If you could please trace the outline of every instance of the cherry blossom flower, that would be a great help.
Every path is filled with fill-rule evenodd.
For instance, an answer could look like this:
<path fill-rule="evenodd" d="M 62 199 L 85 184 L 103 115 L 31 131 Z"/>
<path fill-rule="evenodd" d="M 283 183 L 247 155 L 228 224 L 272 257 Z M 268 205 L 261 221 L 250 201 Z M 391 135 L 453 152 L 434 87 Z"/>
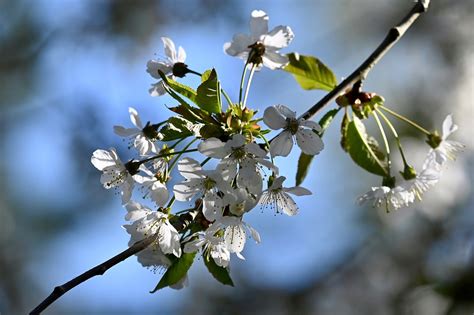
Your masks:
<path fill-rule="evenodd" d="M 155 142 L 161 139 L 162 135 L 157 131 L 157 126 L 152 125 L 149 121 L 144 127 L 143 125 L 137 111 L 131 107 L 129 109 L 130 119 L 135 127 L 133 128 L 126 128 L 122 126 L 114 126 L 114 132 L 118 135 L 122 137 L 127 137 L 133 139 L 133 145 L 142 156 L 146 155 L 151 152 L 158 153 Z"/>
<path fill-rule="evenodd" d="M 204 255 L 209 255 L 215 262 L 219 266 L 224 267 L 228 267 L 230 260 L 230 253 L 224 240 L 222 237 L 216 236 L 216 234 L 219 230 L 219 225 L 213 224 L 204 232 L 199 232 L 191 235 L 187 240 L 191 240 L 185 244 L 183 249 L 185 253 L 190 253 L 195 252 L 201 249 L 203 250 Z"/>
<path fill-rule="evenodd" d="M 169 221 L 167 214 L 157 211 L 153 211 L 147 207 L 134 201 L 131 201 L 126 205 L 127 213 L 125 220 L 134 222 L 130 225 L 124 225 L 127 231 L 131 230 L 145 237 L 144 238 L 157 233 L 156 241 L 163 254 L 172 254 L 177 257 L 181 257 L 181 249 L 180 238 L 178 232 Z"/>
<path fill-rule="evenodd" d="M 250 232 L 250 234 L 256 243 L 260 243 L 261 239 L 259 233 L 242 220 L 242 217 L 230 216 L 221 216 L 216 222 L 220 228 L 224 229 L 224 240 L 227 247 L 230 253 L 234 253 L 241 259 L 245 259 L 241 252 L 243 251 L 246 241 L 247 236 L 246 229 Z"/>
<path fill-rule="evenodd" d="M 298 212 L 298 208 L 292 197 L 288 194 L 292 194 L 298 196 L 311 195 L 311 192 L 307 189 L 299 186 L 288 188 L 281 187 L 285 179 L 284 175 L 279 177 L 275 178 L 272 184 L 268 189 L 263 192 L 259 202 L 263 207 L 268 207 L 272 209 L 278 213 L 282 212 L 290 216 L 296 215 Z"/>
<path fill-rule="evenodd" d="M 148 192 L 150 197 L 159 207 L 163 207 L 169 199 L 169 194 L 168 190 L 166 186 L 163 182 L 162 174 L 158 172 L 159 173 L 154 173 L 142 165 L 139 169 L 146 174 L 145 176 L 138 174 L 134 175 L 133 178 L 136 182 L 142 185 L 147 189 L 147 194 Z"/>
<path fill-rule="evenodd" d="M 245 137 L 240 134 L 235 134 L 229 141 L 223 142 L 216 138 L 209 138 L 199 144 L 198 150 L 203 154 L 209 157 L 221 159 L 216 169 L 221 175 L 225 181 L 230 181 L 237 177 L 237 183 L 239 187 L 245 187 L 255 194 L 260 194 L 262 190 L 262 176 L 260 172 L 261 165 L 271 170 L 275 173 L 278 173 L 278 168 L 272 163 L 265 159 L 267 154 L 264 150 L 259 147 L 256 143 L 246 143 Z"/>
<path fill-rule="evenodd" d="M 100 180 L 105 189 L 115 188 L 119 189 L 122 199 L 122 204 L 125 204 L 130 201 L 131 196 L 134 185 L 134 181 L 132 176 L 138 172 L 138 167 L 137 163 L 133 161 L 123 164 L 113 147 L 108 150 L 109 151 L 100 149 L 94 151 L 90 161 L 98 170 L 103 172 Z"/>
<path fill-rule="evenodd" d="M 166 91 L 163 85 L 162 79 L 158 72 L 158 70 L 162 72 L 167 76 L 174 80 L 176 76 L 179 77 L 183 77 L 189 71 L 186 64 L 184 64 L 186 57 L 186 51 L 180 46 L 177 53 L 174 42 L 168 37 L 160 37 L 164 45 L 165 53 L 167 58 L 162 60 L 149 60 L 147 64 L 147 72 L 154 78 L 160 80 L 156 83 L 149 89 L 150 96 L 157 96 L 164 95 Z"/>
<path fill-rule="evenodd" d="M 232 42 L 228 42 L 224 44 L 224 51 L 229 55 L 243 59 L 250 64 L 255 65 L 257 70 L 264 66 L 273 70 L 284 67 L 288 62 L 288 57 L 279 53 L 280 49 L 287 47 L 294 37 L 294 34 L 289 26 L 278 26 L 268 32 L 268 23 L 269 17 L 264 11 L 258 10 L 254 10 L 251 14 L 250 27 L 251 35 L 239 34 L 233 36 Z"/>
<path fill-rule="evenodd" d="M 438 138 L 439 144 L 435 148 L 431 149 L 429 153 L 425 162 L 424 168 L 431 167 L 439 168 L 443 166 L 448 159 L 453 160 L 455 159 L 457 153 L 462 151 L 466 147 L 462 143 L 455 141 L 446 139 L 459 128 L 453 121 L 452 115 L 448 115 L 443 121 L 442 130 L 442 135 Z"/>
<path fill-rule="evenodd" d="M 279 105 L 269 107 L 265 110 L 263 120 L 267 126 L 274 130 L 284 129 L 270 144 L 270 152 L 272 156 L 288 156 L 293 146 L 293 138 L 295 138 L 298 145 L 305 154 L 312 155 L 318 154 L 324 147 L 324 145 L 321 139 L 313 130 L 320 131 L 321 127 L 316 122 L 300 118 L 296 118 L 296 112 L 292 111 L 287 107 L 283 105 Z"/>
<path fill-rule="evenodd" d="M 184 158 L 178 162 L 178 169 L 182 175 L 186 180 L 175 185 L 174 188 L 174 192 L 176 200 L 181 201 L 189 201 L 195 196 L 203 194 L 203 212 L 208 220 L 213 221 L 225 205 L 224 200 L 216 193 L 219 192 L 227 193 L 231 191 L 231 187 L 222 177 L 217 171 L 204 171 L 199 163 L 195 160 L 191 158 Z"/>
<path fill-rule="evenodd" d="M 399 209 L 403 207 L 407 207 L 414 202 L 415 198 L 415 193 L 412 189 L 408 189 L 402 186 L 397 186 L 393 188 L 386 186 L 382 186 L 378 187 L 372 187 L 371 190 L 366 193 L 358 198 L 359 205 L 372 201 L 372 207 L 379 207 L 384 206 L 387 211 Z"/>

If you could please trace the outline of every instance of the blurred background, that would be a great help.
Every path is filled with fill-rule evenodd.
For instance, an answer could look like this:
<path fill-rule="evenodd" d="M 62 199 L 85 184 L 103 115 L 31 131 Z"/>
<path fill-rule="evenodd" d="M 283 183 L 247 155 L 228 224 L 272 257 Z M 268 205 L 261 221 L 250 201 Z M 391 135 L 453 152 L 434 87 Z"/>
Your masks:
<path fill-rule="evenodd" d="M 200 72 L 215 66 L 225 89 L 236 100 L 243 62 L 223 54 L 222 45 L 238 32 L 248 33 L 248 20 L 252 9 L 262 9 L 270 15 L 270 28 L 282 24 L 291 26 L 296 36 L 285 52 L 295 51 L 316 56 L 332 68 L 339 80 L 348 75 L 367 57 L 389 30 L 412 7 L 413 1 L 309 1 L 230 1 L 208 0 L 186 1 L 0 0 L 0 144 L 0 314 L 25 314 L 46 297 L 53 288 L 125 249 L 129 238 L 120 225 L 125 223 L 119 196 L 103 189 L 99 181 L 100 173 L 89 163 L 92 152 L 98 148 L 117 147 L 124 160 L 133 157 L 122 140 L 113 134 L 112 125 L 130 125 L 127 109 L 133 105 L 146 120 L 161 121 L 171 114 L 164 108 L 175 103 L 169 97 L 151 98 L 147 90 L 154 81 L 145 71 L 148 59 L 164 56 L 160 36 L 168 36 L 186 49 L 189 67 Z M 49 308 L 44 314 L 464 314 L 474 313 L 474 234 L 473 165 L 474 1 L 433 1 L 430 11 L 419 19 L 406 35 L 371 72 L 363 89 L 384 95 L 387 105 L 430 128 L 439 130 L 444 117 L 451 112 L 459 128 L 452 138 L 466 143 L 466 151 L 454 162 L 450 162 L 439 184 L 414 206 L 390 213 L 356 205 L 356 198 L 380 181 L 356 167 L 339 146 L 339 116 L 325 135 L 326 149 L 316 158 L 304 186 L 313 190 L 313 196 L 297 198 L 301 213 L 293 218 L 255 210 L 246 219 L 263 236 L 261 245 L 249 241 L 244 253 L 247 261 L 233 260 L 231 271 L 236 287 L 223 287 L 208 274 L 199 259 L 190 271 L 190 287 L 180 291 L 166 289 L 150 295 L 161 275 L 142 268 L 133 257 L 71 291 Z M 289 74 L 265 69 L 256 74 L 248 102 L 259 110 L 280 102 L 301 113 L 325 94 L 319 91 L 302 91 Z M 428 149 L 422 135 L 397 122 L 410 162 L 419 168 Z M 278 162 L 284 175 L 294 181 L 298 151 Z M 184 78 L 188 84 L 196 84 L 196 78 Z"/>

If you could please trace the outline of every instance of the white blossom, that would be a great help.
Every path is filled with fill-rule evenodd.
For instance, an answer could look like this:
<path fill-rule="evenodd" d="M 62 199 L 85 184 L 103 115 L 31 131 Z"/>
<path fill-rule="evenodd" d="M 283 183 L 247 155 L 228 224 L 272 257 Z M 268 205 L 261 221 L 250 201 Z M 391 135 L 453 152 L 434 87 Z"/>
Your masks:
<path fill-rule="evenodd" d="M 446 139 L 459 128 L 454 122 L 453 124 L 452 115 L 448 115 L 443 121 L 442 130 L 441 141 L 437 147 L 433 149 L 430 149 L 423 168 L 433 167 L 439 169 L 445 164 L 448 159 L 453 160 L 455 159 L 457 153 L 462 151 L 466 147 L 462 143 L 455 141 Z"/>
<path fill-rule="evenodd" d="M 399 186 L 392 188 L 385 186 L 378 187 L 372 187 L 371 190 L 366 193 L 358 198 L 359 205 L 361 205 L 367 202 L 372 202 L 372 207 L 385 207 L 387 211 L 399 209 L 403 207 L 407 207 L 414 202 L 415 198 L 415 192 L 411 189 L 407 189 L 407 187 Z"/>
<path fill-rule="evenodd" d="M 232 42 L 228 42 L 224 44 L 224 50 L 228 55 L 235 56 L 255 65 L 259 69 L 263 65 L 273 70 L 284 67 L 288 62 L 288 57 L 279 53 L 280 49 L 287 47 L 294 37 L 294 34 L 289 26 L 278 26 L 268 32 L 268 16 L 264 11 L 258 10 L 254 10 L 251 14 L 250 27 L 251 35 L 239 34 L 233 36 Z"/>
<path fill-rule="evenodd" d="M 100 149 L 94 151 L 90 161 L 98 170 L 103 172 L 100 179 L 101 182 L 106 189 L 115 188 L 119 189 L 122 199 L 122 204 L 125 204 L 130 201 L 131 196 L 134 185 L 134 181 L 130 173 L 117 155 L 115 148 L 110 148 L 108 151 Z"/>
<path fill-rule="evenodd" d="M 163 207 L 169 199 L 169 193 L 166 185 L 162 182 L 163 178 L 162 179 L 163 174 L 159 173 L 154 173 L 152 172 L 144 166 L 140 166 L 140 170 L 145 173 L 145 175 L 137 174 L 133 176 L 134 180 L 148 190 L 147 193 L 150 197 L 159 207 Z"/>
<path fill-rule="evenodd" d="M 246 230 L 248 230 L 253 239 L 260 244 L 261 240 L 259 233 L 254 229 L 242 220 L 242 217 L 230 216 L 223 216 L 218 219 L 218 223 L 220 227 L 224 229 L 224 240 L 227 247 L 230 253 L 234 253 L 241 259 L 245 259 L 241 252 L 243 251 L 246 241 L 247 235 Z"/>
<path fill-rule="evenodd" d="M 162 43 L 163 41 L 165 51 L 166 59 L 156 60 L 149 60 L 147 64 L 147 72 L 153 77 L 159 80 L 157 83 L 153 84 L 149 91 L 151 96 L 159 96 L 167 93 L 163 85 L 162 79 L 157 71 L 159 70 L 169 77 L 174 80 L 176 78 L 173 74 L 175 65 L 178 64 L 185 66 L 184 64 L 186 57 L 186 53 L 184 49 L 180 46 L 177 52 L 174 43 L 170 38 L 166 37 L 161 37 Z"/>
<path fill-rule="evenodd" d="M 216 169 L 225 181 L 230 181 L 236 178 L 238 187 L 244 187 L 255 194 L 260 194 L 262 190 L 262 176 L 260 172 L 262 166 L 278 174 L 278 168 L 272 163 L 265 159 L 267 153 L 254 142 L 248 143 L 243 135 L 239 134 L 234 134 L 230 140 L 225 143 L 216 138 L 209 138 L 199 144 L 198 150 L 203 154 L 209 157 L 221 159 Z"/>
<path fill-rule="evenodd" d="M 131 107 L 129 109 L 130 119 L 135 128 L 126 128 L 122 126 L 114 126 L 114 132 L 118 135 L 122 137 L 131 138 L 133 145 L 142 156 L 146 155 L 151 152 L 152 153 L 158 153 L 155 142 L 163 137 L 159 132 L 158 132 L 154 126 L 148 123 L 144 126 L 143 125 L 137 111 Z"/>
<path fill-rule="evenodd" d="M 214 259 L 215 263 L 219 266 L 224 267 L 228 267 L 230 260 L 230 253 L 224 240 L 222 237 L 216 236 L 216 234 L 219 230 L 219 225 L 213 224 L 204 232 L 199 232 L 194 234 L 190 236 L 187 240 L 191 240 L 184 245 L 184 253 L 190 253 L 195 252 L 201 249 L 203 250 L 204 255 L 208 255 Z"/>
<path fill-rule="evenodd" d="M 264 207 L 268 207 L 272 209 L 278 213 L 282 212 L 290 216 L 296 215 L 298 212 L 298 208 L 294 200 L 289 194 L 292 194 L 298 196 L 311 195 L 311 192 L 307 189 L 299 186 L 288 188 L 281 187 L 285 179 L 284 175 L 279 177 L 275 178 L 272 184 L 268 189 L 263 192 L 259 202 Z"/>
<path fill-rule="evenodd" d="M 157 211 L 153 211 L 147 207 L 131 200 L 126 206 L 127 212 L 125 219 L 134 223 L 124 226 L 127 231 L 131 231 L 136 234 L 144 238 L 152 235 L 157 234 L 156 241 L 163 254 L 172 254 L 177 257 L 181 257 L 181 247 L 179 234 L 178 232 L 169 221 L 167 214 Z"/>
<path fill-rule="evenodd" d="M 274 130 L 284 129 L 270 144 L 270 152 L 272 156 L 288 156 L 293 146 L 294 138 L 295 138 L 298 145 L 305 154 L 312 155 L 318 154 L 324 147 L 324 145 L 321 139 L 314 131 L 320 131 L 321 127 L 316 122 L 296 117 L 296 112 L 292 111 L 287 107 L 283 105 L 278 105 L 269 107 L 265 110 L 263 120 L 268 127 Z"/>

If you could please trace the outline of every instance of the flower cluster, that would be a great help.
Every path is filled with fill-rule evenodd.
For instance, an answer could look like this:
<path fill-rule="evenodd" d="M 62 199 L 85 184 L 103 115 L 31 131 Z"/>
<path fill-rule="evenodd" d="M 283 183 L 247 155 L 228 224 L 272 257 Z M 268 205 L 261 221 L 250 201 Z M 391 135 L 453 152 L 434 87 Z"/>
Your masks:
<path fill-rule="evenodd" d="M 150 60 L 147 64 L 147 72 L 159 81 L 151 86 L 150 95 L 157 96 L 167 93 L 178 101 L 178 106 L 170 108 L 177 115 L 159 123 L 147 121 L 143 123 L 136 109 L 128 108 L 132 127 L 114 126 L 115 133 L 128 141 L 129 149 L 135 149 L 137 156 L 125 163 L 119 158 L 115 149 L 94 151 L 91 160 L 92 164 L 103 173 L 101 181 L 106 189 L 115 188 L 121 195 L 123 204 L 127 211 L 126 220 L 131 222 L 123 227 L 130 235 L 129 246 L 148 237 L 154 237 L 152 244 L 137 254 L 138 260 L 143 266 L 156 270 L 163 269 L 173 273 L 172 266 L 200 252 L 208 268 L 227 272 L 232 254 L 244 260 L 243 253 L 247 238 L 251 237 L 258 244 L 261 240 L 259 233 L 244 221 L 244 216 L 255 208 L 271 208 L 273 212 L 294 216 L 299 209 L 290 194 L 300 196 L 312 194 L 309 190 L 298 186 L 289 188 L 282 187 L 286 177 L 279 175 L 279 169 L 274 163 L 274 157 L 289 155 L 295 141 L 305 154 L 317 155 L 324 147 L 318 133 L 322 128 L 315 122 L 297 117 L 295 112 L 282 105 L 268 107 L 260 120 L 254 117 L 256 111 L 247 107 L 245 99 L 233 103 L 221 88 L 215 70 L 209 70 L 201 74 L 188 68 L 184 62 L 187 55 L 181 46 L 177 52 L 172 39 L 163 36 L 166 60 Z M 293 34 L 289 27 L 280 26 L 268 32 L 268 16 L 262 11 L 253 11 L 251 21 L 252 36 L 236 35 L 233 41 L 224 45 L 225 51 L 230 55 L 247 59 L 246 66 L 251 63 L 256 70 L 263 66 L 273 69 L 284 67 L 289 59 L 277 52 L 291 41 Z M 202 84 L 195 90 L 175 81 L 188 73 L 201 76 Z M 167 281 L 166 286 L 181 288 L 187 284 L 186 273 Z M 272 142 L 264 136 L 271 131 L 259 124 L 262 120 L 272 130 L 280 130 L 279 134 Z M 172 213 L 176 201 L 191 206 L 186 209 Z M 135 191 L 154 205 L 139 203 L 133 197 Z M 221 94 L 227 99 L 227 109 L 222 108 Z M 189 105 L 189 100 L 197 106 Z"/>
<path fill-rule="evenodd" d="M 114 188 L 121 195 L 122 203 L 127 210 L 125 230 L 130 234 L 130 246 L 144 239 L 151 239 L 151 245 L 136 254 L 140 263 L 147 268 L 166 270 L 155 291 L 164 287 L 181 288 L 187 284 L 187 271 L 199 251 L 211 275 L 224 284 L 233 284 L 228 272 L 232 253 L 242 260 L 247 237 L 261 243 L 260 234 L 244 221 L 244 217 L 255 208 L 270 209 L 274 212 L 293 216 L 299 212 L 293 196 L 311 195 L 309 190 L 299 186 L 308 170 L 311 160 L 324 149 L 321 136 L 342 107 L 345 111 L 341 129 L 342 135 L 341 144 L 359 166 L 383 178 L 383 185 L 372 189 L 359 198 L 360 203 L 372 202 L 374 206 L 384 206 L 389 210 L 407 206 L 438 182 L 443 165 L 463 148 L 462 144 L 446 139 L 457 128 L 449 115 L 443 123 L 443 133 L 431 132 L 383 106 L 383 97 L 360 91 L 361 82 L 335 100 L 340 107 L 326 113 L 318 123 L 309 119 L 309 112 L 299 117 L 291 108 L 281 104 L 267 107 L 261 118 L 255 117 L 258 111 L 247 106 L 247 98 L 254 72 L 264 66 L 272 70 L 281 69 L 294 75 L 298 83 L 305 89 L 335 87 L 337 82 L 330 69 L 316 58 L 295 53 L 284 55 L 278 51 L 290 43 L 294 36 L 290 26 L 278 26 L 269 31 L 267 13 L 255 9 L 251 15 L 250 27 L 251 35 L 236 34 L 224 47 L 225 53 L 245 60 L 241 78 L 238 101 L 233 101 L 222 87 L 215 69 L 210 69 L 202 73 L 192 70 L 185 64 L 186 54 L 182 47 L 177 48 L 170 38 L 162 37 L 166 59 L 150 60 L 147 64 L 147 72 L 158 81 L 150 89 L 151 96 L 169 94 L 178 104 L 169 108 L 175 115 L 161 122 L 148 121 L 144 124 L 135 108 L 128 108 L 132 127 L 114 126 L 115 134 L 128 140 L 128 148 L 136 150 L 135 157 L 123 163 L 114 148 L 96 150 L 91 157 L 92 164 L 102 172 L 101 182 L 106 189 Z M 395 129 L 381 110 L 388 112 L 418 128 L 428 136 L 428 143 L 431 147 L 421 172 L 417 173 L 407 162 Z M 379 114 L 394 133 L 404 163 L 403 182 L 396 186 L 391 171 L 387 138 L 379 121 Z M 288 157 L 295 144 L 302 150 L 294 187 L 284 187 L 285 180 L 276 164 L 277 157 Z M 376 119 L 385 142 L 386 153 L 381 152 L 375 140 L 367 135 L 362 120 L 371 116 Z M 201 82 L 196 89 L 177 81 L 188 74 L 200 76 Z M 139 193 L 146 201 L 138 203 L 134 197 Z M 176 201 L 183 204 L 179 211 L 173 211 Z M 266 138 L 273 130 L 279 132 L 271 139 Z M 352 119 L 348 113 L 348 108 L 352 109 Z"/>

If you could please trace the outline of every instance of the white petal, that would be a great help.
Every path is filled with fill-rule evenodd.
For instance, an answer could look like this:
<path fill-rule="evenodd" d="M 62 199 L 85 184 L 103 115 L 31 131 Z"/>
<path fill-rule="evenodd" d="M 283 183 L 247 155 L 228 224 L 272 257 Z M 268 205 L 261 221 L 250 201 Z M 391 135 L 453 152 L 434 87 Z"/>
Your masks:
<path fill-rule="evenodd" d="M 114 149 L 110 150 L 110 151 L 99 149 L 95 151 L 94 151 L 92 156 L 91 158 L 91 162 L 98 170 L 102 171 L 104 168 L 116 165 L 116 162 L 117 156 Z"/>
<path fill-rule="evenodd" d="M 250 232 L 252 237 L 257 243 L 261 243 L 261 239 L 260 235 L 257 230 L 256 230 L 249 225 L 247 223 L 246 225 Z"/>
<path fill-rule="evenodd" d="M 135 221 L 145 217 L 152 212 L 152 210 L 145 206 L 141 204 L 134 201 L 131 201 L 125 205 L 125 207 L 128 213 L 124 218 L 128 221 Z"/>
<path fill-rule="evenodd" d="M 288 156 L 288 155 L 291 151 L 293 145 L 292 134 L 288 131 L 282 131 L 270 144 L 270 152 L 272 156 Z"/>
<path fill-rule="evenodd" d="M 265 124 L 270 128 L 274 130 L 277 130 L 286 127 L 287 123 L 285 118 L 282 115 L 277 109 L 275 106 L 270 106 L 265 109 L 263 119 Z"/>
<path fill-rule="evenodd" d="M 267 67 L 272 70 L 278 69 L 282 68 L 287 65 L 289 61 L 288 57 L 279 53 L 267 49 L 262 57 L 263 65 Z"/>
<path fill-rule="evenodd" d="M 237 166 L 237 161 L 231 158 L 224 158 L 224 159 L 220 161 L 216 168 L 216 169 L 221 175 L 223 180 L 228 181 L 234 179 L 237 173 L 237 169 L 238 165 Z"/>
<path fill-rule="evenodd" d="M 250 143 L 245 146 L 245 150 L 249 153 L 258 158 L 264 158 L 267 154 L 267 152 L 261 148 L 258 144 L 251 142 L 253 143 Z"/>
<path fill-rule="evenodd" d="M 159 182 L 155 182 L 151 188 L 151 199 L 160 207 L 164 206 L 168 200 L 169 196 L 169 193 L 165 185 Z"/>
<path fill-rule="evenodd" d="M 455 132 L 458 128 L 458 126 L 453 123 L 452 115 L 450 114 L 444 119 L 442 127 L 442 139 L 445 140 L 451 133 Z"/>
<path fill-rule="evenodd" d="M 114 133 L 122 137 L 128 137 L 136 135 L 142 131 L 136 128 L 126 128 L 122 126 L 114 126 L 113 129 L 114 129 Z"/>
<path fill-rule="evenodd" d="M 320 137 L 314 132 L 312 130 L 300 128 L 296 134 L 296 139 L 298 145 L 305 154 L 311 155 L 315 155 L 319 153 L 325 147 Z"/>
<path fill-rule="evenodd" d="M 227 152 L 228 151 L 224 149 L 225 143 L 220 140 L 216 138 L 209 138 L 199 144 L 198 149 L 198 151 L 204 155 L 214 158 L 221 159 L 228 155 Z"/>
<path fill-rule="evenodd" d="M 253 44 L 252 40 L 248 35 L 242 34 L 237 34 L 233 36 L 232 42 L 228 42 L 224 44 L 224 52 L 229 55 L 231 56 L 235 56 L 239 57 L 243 59 L 247 59 L 248 54 L 250 50 L 249 45 Z"/>
<path fill-rule="evenodd" d="M 130 201 L 133 189 L 133 178 L 130 183 L 130 181 L 124 181 L 120 187 L 121 189 L 121 193 L 122 205 L 124 205 L 128 203 Z"/>
<path fill-rule="evenodd" d="M 178 169 L 182 176 L 186 178 L 187 179 L 199 178 L 203 178 L 203 175 L 201 174 L 202 168 L 200 164 L 195 160 L 187 157 L 182 159 L 178 162 Z"/>
<path fill-rule="evenodd" d="M 275 27 L 271 32 L 264 36 L 263 44 L 267 47 L 272 47 L 276 49 L 280 49 L 286 47 L 287 47 L 294 37 L 294 33 L 293 32 L 289 26 L 280 26 L 282 25 Z"/>
<path fill-rule="evenodd" d="M 277 190 L 282 188 L 282 185 L 286 178 L 285 176 L 280 176 L 274 179 L 272 184 L 269 189 L 270 190 Z"/>
<path fill-rule="evenodd" d="M 291 110 L 291 109 L 284 105 L 276 105 L 276 108 L 281 114 L 282 115 L 287 118 L 292 118 L 290 119 L 296 118 L 296 112 Z"/>
<path fill-rule="evenodd" d="M 160 81 L 155 84 L 152 84 L 150 89 L 149 90 L 149 94 L 153 97 L 160 96 L 166 94 L 166 90 L 162 81 Z"/>
<path fill-rule="evenodd" d="M 225 144 L 227 144 L 232 148 L 238 148 L 243 146 L 246 142 L 246 140 L 244 136 L 240 134 L 236 134 L 234 135 L 233 135 L 231 140 L 230 140 Z"/>
<path fill-rule="evenodd" d="M 173 65 L 168 62 L 152 60 L 147 61 L 147 70 L 146 70 L 152 77 L 156 79 L 161 80 L 161 76 L 159 74 L 158 70 L 162 72 L 166 75 L 171 74 Z"/>
<path fill-rule="evenodd" d="M 251 12 L 250 28 L 251 34 L 254 40 L 255 41 L 259 40 L 261 35 L 268 33 L 268 22 L 269 18 L 268 16 L 264 11 L 260 10 L 255 10 Z"/>
<path fill-rule="evenodd" d="M 166 56 L 167 56 L 174 62 L 177 60 L 176 55 L 176 50 L 174 42 L 169 38 L 167 37 L 161 37 L 162 43 L 163 41 Z"/>
<path fill-rule="evenodd" d="M 184 49 L 180 46 L 179 47 L 178 52 L 177 61 L 183 63 L 185 62 L 187 55 L 186 57 L 186 53 Z"/>
<path fill-rule="evenodd" d="M 218 217 L 222 216 L 222 207 L 223 209 L 222 199 L 218 196 L 216 192 L 212 192 L 210 193 L 206 193 L 206 194 L 203 199 L 203 214 L 205 218 L 209 221 L 213 221 L 217 219 Z"/>
<path fill-rule="evenodd" d="M 321 127 L 317 122 L 310 120 L 301 120 L 300 125 L 301 126 L 305 127 L 310 128 L 319 132 L 320 130 L 321 132 Z"/>
<path fill-rule="evenodd" d="M 182 182 L 175 185 L 173 189 L 175 196 L 176 200 L 181 201 L 189 201 L 196 194 L 201 191 L 202 187 L 202 185 L 198 185 L 198 180 L 194 179 L 191 180 Z"/>
<path fill-rule="evenodd" d="M 311 195 L 312 193 L 312 192 L 305 188 L 297 186 L 297 187 L 288 188 L 284 188 L 284 191 L 288 193 L 290 193 L 297 196 Z"/>
<path fill-rule="evenodd" d="M 279 196 L 281 196 L 281 210 L 286 214 L 289 216 L 293 216 L 297 214 L 298 212 L 298 208 L 296 204 L 292 198 L 287 194 L 285 193 L 283 193 Z"/>
<path fill-rule="evenodd" d="M 224 236 L 225 242 L 227 247 L 230 252 L 239 253 L 242 251 L 245 245 L 246 239 L 246 233 L 241 223 L 240 225 L 235 225 L 229 226 L 225 229 Z"/>
<path fill-rule="evenodd" d="M 129 108 L 130 119 L 135 126 L 139 129 L 143 129 L 142 123 L 137 111 L 134 108 L 130 107 Z"/>

